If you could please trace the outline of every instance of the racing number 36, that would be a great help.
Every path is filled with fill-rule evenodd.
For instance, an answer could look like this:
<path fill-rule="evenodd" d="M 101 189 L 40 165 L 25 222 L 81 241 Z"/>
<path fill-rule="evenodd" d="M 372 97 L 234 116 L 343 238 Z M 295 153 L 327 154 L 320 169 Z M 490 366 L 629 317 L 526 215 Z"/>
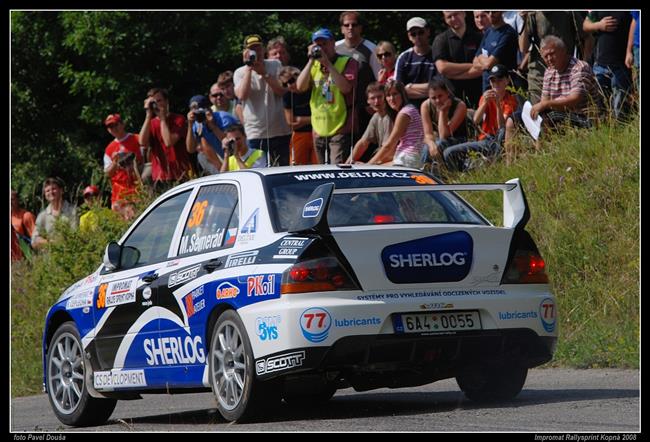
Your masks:
<path fill-rule="evenodd" d="M 187 227 L 192 228 L 198 226 L 202 223 L 205 213 L 205 209 L 208 204 L 208 200 L 197 202 L 193 205 L 190 219 L 188 221 Z"/>

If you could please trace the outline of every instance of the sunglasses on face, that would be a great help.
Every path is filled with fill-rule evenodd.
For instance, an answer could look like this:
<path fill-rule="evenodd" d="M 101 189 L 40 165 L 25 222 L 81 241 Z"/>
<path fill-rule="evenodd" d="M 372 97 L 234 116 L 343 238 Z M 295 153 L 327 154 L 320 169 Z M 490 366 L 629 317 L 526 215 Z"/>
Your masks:
<path fill-rule="evenodd" d="M 218 97 L 224 97 L 225 95 L 223 93 L 219 92 L 217 93 L 211 94 L 211 97 L 217 98 Z"/>
<path fill-rule="evenodd" d="M 409 31 L 408 34 L 412 37 L 420 36 L 424 34 L 426 32 L 422 29 L 421 29 L 417 31 Z"/>
<path fill-rule="evenodd" d="M 295 77 L 291 77 L 287 82 L 283 82 L 281 83 L 284 88 L 285 86 L 285 88 L 292 84 L 294 84 L 296 82 L 296 78 Z"/>
<path fill-rule="evenodd" d="M 341 25 L 343 26 L 341 27 L 354 27 L 352 28 L 359 26 L 359 23 L 346 23 Z"/>
<path fill-rule="evenodd" d="M 385 52 L 383 53 L 378 53 L 377 56 L 380 59 L 387 57 L 391 57 L 392 55 L 392 53 L 390 52 Z"/>

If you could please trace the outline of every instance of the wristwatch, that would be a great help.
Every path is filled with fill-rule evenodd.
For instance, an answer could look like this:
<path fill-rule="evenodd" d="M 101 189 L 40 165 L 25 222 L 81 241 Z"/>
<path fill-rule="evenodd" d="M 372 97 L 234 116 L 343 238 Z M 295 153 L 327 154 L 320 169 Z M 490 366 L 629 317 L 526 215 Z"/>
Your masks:
<path fill-rule="evenodd" d="M 268 72 L 264 74 L 263 77 L 265 79 L 271 78 L 269 77 L 271 76 Z"/>

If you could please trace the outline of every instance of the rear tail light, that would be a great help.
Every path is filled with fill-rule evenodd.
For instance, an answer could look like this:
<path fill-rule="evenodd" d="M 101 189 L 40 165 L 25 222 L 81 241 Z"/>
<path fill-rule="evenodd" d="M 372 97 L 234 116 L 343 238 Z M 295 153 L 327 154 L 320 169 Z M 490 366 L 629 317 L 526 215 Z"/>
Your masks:
<path fill-rule="evenodd" d="M 545 263 L 543 259 L 538 253 L 528 250 L 519 249 L 515 253 L 508 266 L 503 278 L 502 284 L 548 283 L 548 277 L 545 271 Z"/>
<path fill-rule="evenodd" d="M 282 277 L 281 292 L 283 294 L 343 290 L 357 290 L 358 288 L 336 258 L 330 256 L 311 259 L 297 263 L 285 271 Z"/>

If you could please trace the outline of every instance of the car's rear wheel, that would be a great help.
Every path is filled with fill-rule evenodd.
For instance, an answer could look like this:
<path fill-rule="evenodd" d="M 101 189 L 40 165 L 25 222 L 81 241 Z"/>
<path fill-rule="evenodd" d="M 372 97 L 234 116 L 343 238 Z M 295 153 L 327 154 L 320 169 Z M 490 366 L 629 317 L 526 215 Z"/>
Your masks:
<path fill-rule="evenodd" d="M 262 400 L 267 406 L 279 400 L 279 396 L 275 390 L 276 382 L 262 382 L 256 381 L 252 349 L 244 325 L 235 311 L 227 310 L 218 319 L 214 327 L 210 347 L 210 380 L 217 402 L 218 410 L 225 419 L 231 421 L 241 421 L 253 419 L 260 410 Z"/>
<path fill-rule="evenodd" d="M 520 393 L 526 380 L 528 370 L 526 367 L 497 365 L 499 366 L 488 366 L 474 367 L 464 370 L 457 375 L 456 379 L 459 386 L 468 399 L 479 402 L 489 402 L 507 400 L 514 398 Z"/>
<path fill-rule="evenodd" d="M 48 398 L 57 417 L 64 424 L 74 426 L 85 426 L 98 425 L 106 422 L 115 408 L 117 401 L 113 399 L 94 398 L 90 396 L 86 384 L 86 369 L 81 341 L 77 330 L 73 322 L 66 322 L 59 327 L 54 334 L 48 349 L 46 364 L 47 370 L 47 382 Z"/>

